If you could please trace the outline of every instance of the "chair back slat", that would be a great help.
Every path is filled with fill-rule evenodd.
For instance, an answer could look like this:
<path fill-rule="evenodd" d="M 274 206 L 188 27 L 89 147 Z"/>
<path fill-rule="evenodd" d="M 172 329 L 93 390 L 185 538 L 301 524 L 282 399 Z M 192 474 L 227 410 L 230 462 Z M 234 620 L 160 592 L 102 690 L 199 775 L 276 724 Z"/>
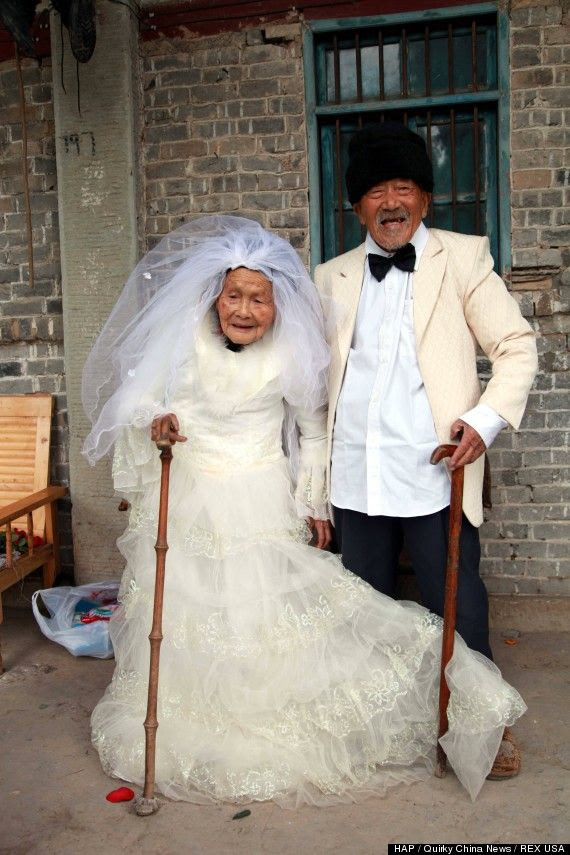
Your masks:
<path fill-rule="evenodd" d="M 0 509 L 11 503 L 46 487 L 49 482 L 50 433 L 53 402 L 51 394 L 33 394 L 20 396 L 0 396 Z M 33 533 L 43 537 L 45 532 L 45 508 L 41 507 L 33 512 Z M 27 520 L 25 516 L 14 521 L 13 527 L 27 530 Z"/>

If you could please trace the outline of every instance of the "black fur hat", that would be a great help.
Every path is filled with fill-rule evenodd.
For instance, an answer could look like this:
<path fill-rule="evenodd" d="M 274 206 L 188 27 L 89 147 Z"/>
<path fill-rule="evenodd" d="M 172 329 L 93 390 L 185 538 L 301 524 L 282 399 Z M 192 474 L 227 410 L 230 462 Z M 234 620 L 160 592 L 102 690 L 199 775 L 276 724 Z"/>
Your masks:
<path fill-rule="evenodd" d="M 433 171 L 424 140 L 401 123 L 385 122 L 381 124 L 363 128 L 352 137 L 349 144 L 349 163 L 346 173 L 346 182 L 350 204 L 358 203 L 363 195 L 379 183 L 396 178 L 410 179 L 414 181 L 425 191 L 431 193 L 433 189 Z"/>

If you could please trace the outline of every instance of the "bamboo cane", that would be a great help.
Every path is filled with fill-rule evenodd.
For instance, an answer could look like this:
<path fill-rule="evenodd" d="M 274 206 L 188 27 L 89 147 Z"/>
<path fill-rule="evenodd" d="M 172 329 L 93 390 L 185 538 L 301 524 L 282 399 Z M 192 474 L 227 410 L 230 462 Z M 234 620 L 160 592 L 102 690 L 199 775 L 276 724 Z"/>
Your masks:
<path fill-rule="evenodd" d="M 157 812 L 161 804 L 154 794 L 155 785 L 156 732 L 158 727 L 157 706 L 160 648 L 163 637 L 162 632 L 162 619 L 166 553 L 168 549 L 167 538 L 168 503 L 169 478 L 172 455 L 171 443 L 167 434 L 162 434 L 156 443 L 160 450 L 161 468 L 158 532 L 155 548 L 156 554 L 156 570 L 152 627 L 149 635 L 150 647 L 150 657 L 147 712 L 144 723 L 145 735 L 145 776 L 143 794 L 135 800 L 135 811 L 140 816 L 147 816 Z"/>
<path fill-rule="evenodd" d="M 442 778 L 446 773 L 447 758 L 439 740 L 448 730 L 448 718 L 447 713 L 450 691 L 445 674 L 445 670 L 453 655 L 457 605 L 457 588 L 458 582 L 460 539 L 462 520 L 462 511 L 464 468 L 462 466 L 452 471 L 448 543 L 447 569 L 446 569 L 441 661 L 439 693 L 439 720 L 437 750 L 436 776 Z M 452 456 L 458 446 L 448 444 L 438 446 L 432 454 L 430 462 L 435 465 L 445 458 Z"/>

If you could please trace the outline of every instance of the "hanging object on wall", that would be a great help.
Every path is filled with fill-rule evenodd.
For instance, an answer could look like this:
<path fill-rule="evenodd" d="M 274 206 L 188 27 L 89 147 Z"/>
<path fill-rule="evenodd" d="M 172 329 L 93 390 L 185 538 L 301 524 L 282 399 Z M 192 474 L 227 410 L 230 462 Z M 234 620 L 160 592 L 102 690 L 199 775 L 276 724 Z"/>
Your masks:
<path fill-rule="evenodd" d="M 94 52 L 96 41 L 96 28 L 95 5 L 94 0 L 52 0 L 52 6 L 60 15 L 62 25 L 68 29 L 72 52 L 77 62 L 84 63 L 90 59 Z"/>
<path fill-rule="evenodd" d="M 32 24 L 35 18 L 35 10 L 40 0 L 0 0 L 0 21 L 12 36 L 21 54 L 25 56 L 35 57 L 36 51 L 34 40 L 31 33 Z"/>
<path fill-rule="evenodd" d="M 67 91 L 65 86 L 63 68 L 64 44 L 63 29 L 69 27 L 69 12 L 70 0 L 52 0 L 52 7 L 60 15 L 60 82 L 63 92 L 66 93 Z"/>
<path fill-rule="evenodd" d="M 59 13 L 61 22 L 61 85 L 64 92 L 66 91 L 63 76 L 63 27 L 68 28 L 71 49 L 76 61 L 77 99 L 79 113 L 81 112 L 80 101 L 80 88 L 79 63 L 87 63 L 93 54 L 96 42 L 96 27 L 95 4 L 94 0 L 52 0 L 52 6 Z"/>
<path fill-rule="evenodd" d="M 96 42 L 96 29 L 94 0 L 71 0 L 69 12 L 69 29 L 71 50 L 78 63 L 85 63 L 90 59 L 94 51 Z"/>
<path fill-rule="evenodd" d="M 69 27 L 69 11 L 71 3 L 71 0 L 51 0 L 51 5 L 54 10 L 60 15 L 62 23 L 66 28 Z"/>

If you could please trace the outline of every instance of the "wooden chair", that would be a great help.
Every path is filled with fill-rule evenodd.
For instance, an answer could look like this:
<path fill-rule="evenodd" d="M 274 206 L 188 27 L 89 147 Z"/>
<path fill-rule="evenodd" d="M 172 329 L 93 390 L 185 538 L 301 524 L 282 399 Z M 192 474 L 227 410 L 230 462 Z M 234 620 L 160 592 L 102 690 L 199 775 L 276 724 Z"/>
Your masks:
<path fill-rule="evenodd" d="M 6 532 L 6 554 L 0 567 L 0 624 L 2 620 L 2 593 L 34 570 L 43 567 L 43 587 L 51 587 L 59 568 L 59 548 L 55 502 L 69 492 L 66 487 L 48 486 L 49 470 L 50 434 L 53 400 L 49 393 L 13 396 L 0 396 L 0 529 Z M 13 528 L 24 529 L 28 548 L 24 555 L 15 557 L 11 537 Z M 44 538 L 45 544 L 34 547 L 34 534 Z M 0 652 L 0 674 L 3 669 Z"/>

